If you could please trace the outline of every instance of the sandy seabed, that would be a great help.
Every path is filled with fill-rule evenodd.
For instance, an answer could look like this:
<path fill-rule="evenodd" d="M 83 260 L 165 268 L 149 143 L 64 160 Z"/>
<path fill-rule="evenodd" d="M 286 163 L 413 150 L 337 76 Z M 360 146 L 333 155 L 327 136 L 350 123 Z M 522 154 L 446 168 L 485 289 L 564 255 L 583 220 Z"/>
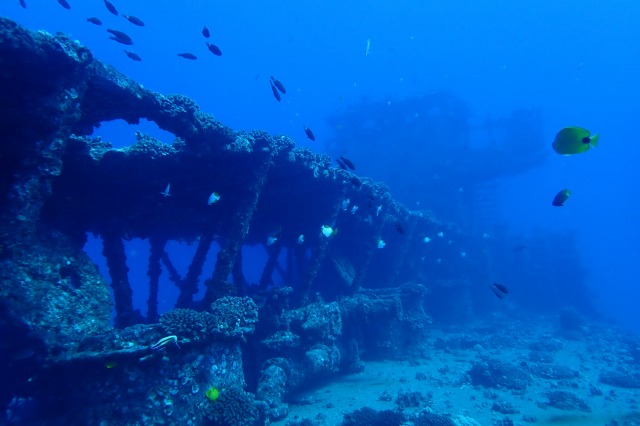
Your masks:
<path fill-rule="evenodd" d="M 432 329 L 422 354 L 403 360 L 365 361 L 364 372 L 328 378 L 310 389 L 297 393 L 289 399 L 289 415 L 276 425 L 296 424 L 306 418 L 316 425 L 341 425 L 346 414 L 365 407 L 381 410 L 403 410 L 409 426 L 417 413 L 424 410 L 451 417 L 456 425 L 582 425 L 589 426 L 640 425 L 640 389 L 612 386 L 599 381 L 602 371 L 624 371 L 631 376 L 640 377 L 640 362 L 630 351 L 629 342 L 640 342 L 637 338 L 606 324 L 585 325 L 573 333 L 561 333 L 552 321 L 533 324 L 523 322 L 501 327 L 484 323 L 479 327 Z M 487 387 L 473 383 L 469 373 L 472 366 L 489 359 L 515 365 L 528 372 L 535 367 L 536 374 L 530 374 L 531 380 L 525 389 L 510 389 L 504 386 Z M 580 403 L 557 408 L 550 400 L 549 393 L 563 391 L 574 395 Z M 574 371 L 575 377 L 551 377 L 555 371 Z M 551 341 L 553 350 L 537 350 Z M 413 405 L 407 406 L 407 395 L 418 398 L 408 398 Z"/>

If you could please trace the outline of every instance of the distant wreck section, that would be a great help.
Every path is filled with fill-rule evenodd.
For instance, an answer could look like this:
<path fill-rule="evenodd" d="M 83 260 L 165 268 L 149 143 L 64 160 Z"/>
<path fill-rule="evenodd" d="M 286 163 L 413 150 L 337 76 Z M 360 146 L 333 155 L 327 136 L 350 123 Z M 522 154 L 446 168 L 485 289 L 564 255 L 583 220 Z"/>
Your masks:
<path fill-rule="evenodd" d="M 487 259 L 463 251 L 477 243 L 454 224 L 440 222 L 426 212 L 411 211 L 393 200 L 385 186 L 332 166 L 328 157 L 295 147 L 291 139 L 258 132 L 235 132 L 214 120 L 187 97 L 154 93 L 93 58 L 88 50 L 64 36 L 29 31 L 6 19 L 0 19 L 1 106 L 0 117 L 0 197 L 0 324 L 3 334 L 0 368 L 4 384 L 0 391 L 0 405 L 8 420 L 21 424 L 182 424 L 257 425 L 287 416 L 286 394 L 315 378 L 362 369 L 361 352 L 391 357 L 420 351 L 430 319 L 424 310 L 428 289 L 423 283 L 463 292 L 453 300 L 441 292 L 442 302 L 460 313 L 482 308 L 474 304 L 472 281 Z M 178 137 L 171 146 L 139 133 L 137 143 L 125 149 L 113 149 L 109 143 L 89 136 L 99 123 L 120 118 L 134 124 L 144 117 Z M 134 309 L 123 241 L 133 238 L 149 239 L 151 249 L 148 257 L 149 295 L 146 316 Z M 242 273 L 242 246 L 263 244 L 270 255 L 259 283 L 247 283 Z M 197 249 L 184 278 L 175 269 L 164 247 L 172 240 L 195 242 Z M 88 233 L 100 235 L 109 272 L 110 288 L 82 250 Z M 175 310 L 158 314 L 158 285 L 163 266 L 180 291 Z M 221 246 L 212 276 L 201 277 L 207 254 L 215 241 Z M 283 277 L 284 286 L 274 286 L 270 279 L 275 270 Z M 201 281 L 207 286 L 203 300 L 193 300 Z M 115 328 L 111 323 L 111 307 L 115 307 Z M 286 254 L 286 264 L 279 263 L 280 254 Z"/>

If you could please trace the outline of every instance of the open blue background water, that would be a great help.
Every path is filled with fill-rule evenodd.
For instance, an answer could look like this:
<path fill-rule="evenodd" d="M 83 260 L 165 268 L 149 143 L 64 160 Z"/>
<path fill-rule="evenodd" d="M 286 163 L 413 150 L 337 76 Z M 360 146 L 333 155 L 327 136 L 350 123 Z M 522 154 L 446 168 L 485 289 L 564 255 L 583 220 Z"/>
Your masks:
<path fill-rule="evenodd" d="M 535 0 L 449 1 L 277 1 L 131 0 L 114 2 L 121 13 L 142 17 L 146 24 L 142 29 L 108 13 L 101 0 L 69 0 L 72 10 L 63 9 L 56 0 L 26 0 L 28 8 L 22 10 L 18 1 L 2 0 L 0 13 L 32 29 L 66 33 L 91 49 L 95 56 L 157 92 L 186 94 L 223 123 L 235 129 L 259 129 L 292 136 L 298 144 L 321 152 L 332 133 L 323 118 L 365 98 L 388 101 L 434 90 L 451 90 L 468 104 L 474 121 L 503 116 L 518 108 L 538 108 L 543 110 L 546 141 L 549 147 L 557 130 L 568 125 L 582 126 L 602 135 L 600 148 L 572 158 L 552 155 L 543 167 L 499 183 L 500 210 L 491 213 L 515 234 L 528 234 L 537 229 L 575 229 L 599 309 L 628 327 L 640 332 L 640 270 L 638 252 L 640 201 L 638 183 L 640 103 L 640 1 Z M 134 131 L 141 130 L 169 142 L 174 138 L 146 122 L 137 127 L 106 122 L 96 133 L 118 146 L 134 143 Z M 143 57 L 143 62 L 133 62 L 122 53 L 123 46 L 108 40 L 105 27 L 126 31 L 136 42 L 131 49 Z M 270 74 L 283 81 L 289 90 L 281 103 L 275 103 L 267 83 Z M 561 186 L 571 188 L 573 195 L 564 208 L 553 209 L 548 200 Z M 129 259 L 133 275 L 144 279 L 146 255 L 136 264 L 136 253 L 145 247 L 129 246 Z M 222 49 L 223 57 L 215 57 L 207 51 L 200 29 L 206 24 L 212 32 L 211 41 Z M 303 124 L 313 128 L 318 140 L 313 144 L 303 135 Z M 200 59 L 191 62 L 176 56 L 176 52 L 194 52 Z M 106 24 L 99 28 L 85 21 L 89 16 L 97 16 Z M 529 148 L 523 144 L 519 152 L 526 157 Z M 367 40 L 371 40 L 369 55 L 365 55 Z"/>

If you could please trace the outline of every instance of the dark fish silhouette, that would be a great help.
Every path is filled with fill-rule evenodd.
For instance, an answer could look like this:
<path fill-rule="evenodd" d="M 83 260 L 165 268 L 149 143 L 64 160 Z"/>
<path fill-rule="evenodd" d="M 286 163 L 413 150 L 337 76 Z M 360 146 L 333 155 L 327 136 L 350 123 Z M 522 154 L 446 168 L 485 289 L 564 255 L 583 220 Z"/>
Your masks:
<path fill-rule="evenodd" d="M 217 56 L 222 56 L 222 53 L 218 46 L 214 45 L 216 44 L 208 43 L 207 41 L 206 45 L 207 43 L 208 50 L 212 53 Z"/>
<path fill-rule="evenodd" d="M 113 35 L 110 39 L 122 44 L 129 45 L 133 45 L 133 41 L 128 35 L 123 32 L 116 30 L 111 29 L 107 29 L 107 32 L 111 33 Z"/>
<path fill-rule="evenodd" d="M 141 61 L 142 59 L 140 56 L 133 52 L 126 50 L 124 50 L 124 52 L 126 55 L 126 56 L 135 61 Z"/>
<path fill-rule="evenodd" d="M 24 0 L 20 0 L 19 2 L 22 7 L 26 9 L 27 8 L 26 1 Z"/>
<path fill-rule="evenodd" d="M 356 188 L 358 188 L 362 186 L 362 182 L 361 181 L 357 176 L 353 176 L 350 181 Z"/>
<path fill-rule="evenodd" d="M 344 170 L 348 170 L 348 168 L 346 164 L 345 164 L 341 158 L 337 158 L 336 161 L 340 168 Z"/>
<path fill-rule="evenodd" d="M 209 38 L 210 36 L 210 32 L 206 25 L 202 30 L 202 34 L 205 38 Z"/>
<path fill-rule="evenodd" d="M 69 3 L 65 0 L 58 0 L 58 3 L 63 7 L 66 9 L 71 9 L 71 7 Z"/>
<path fill-rule="evenodd" d="M 309 127 L 304 126 L 304 130 L 306 135 L 311 141 L 315 141 L 316 139 L 314 134 L 311 129 L 307 128 Z"/>
<path fill-rule="evenodd" d="M 342 161 L 349 169 L 354 170 L 355 170 L 355 166 L 353 162 L 347 158 L 343 156 L 339 156 Z"/>
<path fill-rule="evenodd" d="M 493 283 L 491 286 L 491 289 L 495 296 L 502 300 L 509 292 L 508 288 L 505 286 L 501 284 L 497 283 Z"/>
<path fill-rule="evenodd" d="M 270 79 L 273 84 L 282 94 L 286 94 L 286 89 L 282 83 L 278 80 L 271 76 Z"/>
<path fill-rule="evenodd" d="M 177 55 L 183 58 L 191 60 L 196 60 L 197 58 L 197 56 L 191 53 L 187 52 L 183 53 L 178 53 Z"/>
<path fill-rule="evenodd" d="M 552 202 L 553 207 L 554 206 L 564 206 L 564 203 L 567 201 L 571 194 L 569 190 L 567 189 L 563 189 L 556 194 Z"/>
<path fill-rule="evenodd" d="M 116 16 L 119 14 L 117 10 L 113 4 L 107 0 L 104 0 L 105 5 L 109 12 Z"/>
<path fill-rule="evenodd" d="M 270 82 L 270 86 L 272 90 L 273 95 L 278 102 L 282 101 L 281 100 L 281 97 L 279 92 L 277 88 L 275 86 L 271 80 Z"/>
<path fill-rule="evenodd" d="M 400 234 L 404 234 L 404 229 L 401 223 L 397 221 L 396 220 L 395 225 L 396 231 Z"/>
<path fill-rule="evenodd" d="M 134 16 L 128 15 L 122 15 L 123 17 L 133 24 L 141 27 L 145 25 L 143 21 L 140 19 Z"/>
<path fill-rule="evenodd" d="M 95 17 L 89 17 L 91 18 L 87 18 L 87 21 L 91 23 L 100 26 L 98 25 L 102 25 L 102 21 Z"/>

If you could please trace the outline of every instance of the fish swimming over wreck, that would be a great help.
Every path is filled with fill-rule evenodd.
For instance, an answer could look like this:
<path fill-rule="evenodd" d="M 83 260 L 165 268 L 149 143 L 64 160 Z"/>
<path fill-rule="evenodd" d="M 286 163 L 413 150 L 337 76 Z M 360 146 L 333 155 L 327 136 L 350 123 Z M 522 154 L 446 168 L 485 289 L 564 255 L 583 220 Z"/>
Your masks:
<path fill-rule="evenodd" d="M 125 55 L 134 61 L 142 61 L 142 58 L 137 54 L 131 51 L 125 50 L 124 51 Z"/>
<path fill-rule="evenodd" d="M 557 207 L 560 206 L 564 206 L 564 203 L 567 201 L 571 194 L 570 190 L 566 189 L 563 189 L 556 194 L 552 202 L 552 205 Z"/>
<path fill-rule="evenodd" d="M 122 44 L 127 45 L 132 45 L 134 44 L 132 38 L 125 33 L 121 31 L 112 29 L 107 29 L 107 33 L 108 32 L 113 35 L 110 38 L 110 39 Z"/>
<path fill-rule="evenodd" d="M 307 128 L 309 127 L 304 126 L 304 131 L 306 135 L 311 141 L 315 141 L 316 139 L 314 134 L 311 129 Z"/>
<path fill-rule="evenodd" d="M 145 26 L 144 22 L 139 18 L 134 16 L 128 15 L 123 15 L 120 15 L 134 25 L 142 27 Z"/>
<path fill-rule="evenodd" d="M 182 53 L 178 53 L 177 56 L 190 60 L 197 60 L 197 56 L 192 53 L 188 52 L 184 52 Z"/>
<path fill-rule="evenodd" d="M 354 163 L 349 159 L 341 155 L 340 158 L 341 161 L 351 170 L 355 170 L 356 168 Z"/>
<path fill-rule="evenodd" d="M 212 43 L 207 42 L 206 44 L 209 51 L 215 55 L 216 56 L 222 56 L 222 52 L 220 48 L 216 45 Z"/>
<path fill-rule="evenodd" d="M 272 81 L 271 80 L 269 81 L 273 96 L 279 103 L 281 100 L 281 96 L 279 91 Z"/>
<path fill-rule="evenodd" d="M 272 76 L 270 76 L 270 80 L 272 83 L 278 90 L 280 92 L 283 94 L 286 94 L 287 92 L 285 86 L 280 81 L 276 79 Z"/>
<path fill-rule="evenodd" d="M 109 12 L 116 16 L 119 14 L 117 10 L 113 4 L 107 0 L 104 0 L 105 7 L 106 7 Z"/>
<path fill-rule="evenodd" d="M 503 299 L 509 293 L 509 289 L 505 286 L 503 284 L 497 283 L 494 282 L 490 287 L 495 296 L 499 298 L 499 299 Z"/>
<path fill-rule="evenodd" d="M 557 134 L 552 144 L 552 147 L 556 153 L 563 155 L 572 155 L 586 152 L 592 147 L 597 147 L 599 142 L 599 134 L 592 135 L 588 130 L 578 127 L 567 127 L 560 130 Z"/>

